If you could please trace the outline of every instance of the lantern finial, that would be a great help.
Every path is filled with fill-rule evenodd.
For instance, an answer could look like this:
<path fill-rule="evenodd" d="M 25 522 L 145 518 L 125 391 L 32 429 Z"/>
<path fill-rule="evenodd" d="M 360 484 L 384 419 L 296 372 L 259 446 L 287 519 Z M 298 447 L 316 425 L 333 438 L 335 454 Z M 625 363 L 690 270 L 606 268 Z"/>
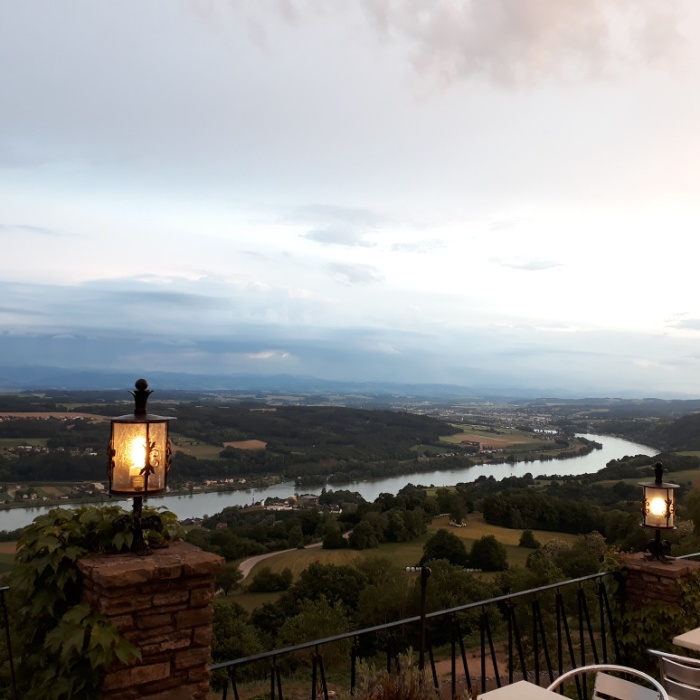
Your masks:
<path fill-rule="evenodd" d="M 134 415 L 139 417 L 146 416 L 147 412 L 146 405 L 148 398 L 152 392 L 152 390 L 148 390 L 148 382 L 144 379 L 138 379 L 135 383 L 135 390 L 130 392 L 134 398 L 135 402 Z"/>

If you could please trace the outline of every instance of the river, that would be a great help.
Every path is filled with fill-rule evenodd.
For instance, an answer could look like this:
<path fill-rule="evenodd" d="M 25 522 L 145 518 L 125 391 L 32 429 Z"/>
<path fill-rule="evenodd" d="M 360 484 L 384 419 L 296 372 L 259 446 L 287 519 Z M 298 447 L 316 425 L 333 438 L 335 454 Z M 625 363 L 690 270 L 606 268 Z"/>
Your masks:
<path fill-rule="evenodd" d="M 511 464 L 485 464 L 459 469 L 416 473 L 371 480 L 329 485 L 334 490 L 344 489 L 358 492 L 369 502 L 373 501 L 382 493 L 396 493 L 408 483 L 440 486 L 473 481 L 482 475 L 491 476 L 499 480 L 508 476 L 522 476 L 528 472 L 535 476 L 546 474 L 553 475 L 577 475 L 595 472 L 602 468 L 611 460 L 639 454 L 653 457 L 658 450 L 618 438 L 583 433 L 582 437 L 598 442 L 603 445 L 603 450 L 595 450 L 586 455 L 562 460 L 541 460 Z M 312 490 L 318 492 L 321 487 L 297 489 L 292 481 L 261 489 L 203 493 L 149 499 L 149 505 L 164 505 L 181 519 L 200 517 L 217 513 L 229 506 L 251 504 L 268 497 L 286 498 L 295 493 L 308 493 Z M 0 530 L 14 530 L 28 525 L 36 516 L 49 510 L 54 506 L 0 510 Z M 127 509 L 131 509 L 131 500 L 117 501 Z M 75 507 L 74 503 L 65 507 Z"/>

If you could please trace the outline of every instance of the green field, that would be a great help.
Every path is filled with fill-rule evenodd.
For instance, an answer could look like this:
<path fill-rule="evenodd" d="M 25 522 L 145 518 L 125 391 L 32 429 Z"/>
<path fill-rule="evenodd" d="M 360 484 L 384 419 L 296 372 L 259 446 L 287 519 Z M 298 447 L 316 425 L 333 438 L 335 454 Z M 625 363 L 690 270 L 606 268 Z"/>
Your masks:
<path fill-rule="evenodd" d="M 0 438 L 0 449 L 20 446 L 24 445 L 41 446 L 46 446 L 46 438 L 38 438 Z"/>
<path fill-rule="evenodd" d="M 215 445 L 193 440 L 190 438 L 171 432 L 170 437 L 177 450 L 180 450 L 199 459 L 219 459 L 219 454 L 223 449 L 223 445 Z"/>
<path fill-rule="evenodd" d="M 518 444 L 524 444 L 530 446 L 534 444 L 551 444 L 535 436 L 530 432 L 509 428 L 502 428 L 494 429 L 477 425 L 460 425 L 453 425 L 458 432 L 447 436 L 441 436 L 440 441 L 452 444 L 458 444 L 463 440 L 479 441 L 486 445 L 497 447 L 508 447 Z"/>
<path fill-rule="evenodd" d="M 522 567 L 532 550 L 517 546 L 523 530 L 510 529 L 491 525 L 484 522 L 481 514 L 470 514 L 465 527 L 459 528 L 449 526 L 449 516 L 443 516 L 434 520 L 428 527 L 428 533 L 419 539 L 405 543 L 387 543 L 373 549 L 360 551 L 350 550 L 326 550 L 319 548 L 296 550 L 281 553 L 258 563 L 251 571 L 250 576 L 254 576 L 264 566 L 279 574 L 284 568 L 289 568 L 295 577 L 313 562 L 329 564 L 350 564 L 360 558 L 377 557 L 387 558 L 398 569 L 417 564 L 422 556 L 424 543 L 430 535 L 440 528 L 447 529 L 462 539 L 469 551 L 473 542 L 486 535 L 492 535 L 507 548 L 509 564 Z M 542 543 L 557 538 L 572 544 L 578 535 L 544 531 L 533 531 L 536 539 Z"/>

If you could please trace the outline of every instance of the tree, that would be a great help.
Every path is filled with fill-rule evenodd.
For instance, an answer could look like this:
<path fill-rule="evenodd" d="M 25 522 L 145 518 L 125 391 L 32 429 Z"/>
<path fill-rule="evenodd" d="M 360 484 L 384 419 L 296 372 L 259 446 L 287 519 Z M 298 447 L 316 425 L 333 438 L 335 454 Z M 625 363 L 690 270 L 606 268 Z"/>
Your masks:
<path fill-rule="evenodd" d="M 298 580 L 291 586 L 280 602 L 288 609 L 297 609 L 302 600 L 318 600 L 322 594 L 330 604 L 340 603 L 350 610 L 356 610 L 360 593 L 367 583 L 367 577 L 355 567 L 344 565 L 322 564 L 314 561 L 299 576 Z"/>
<path fill-rule="evenodd" d="M 279 642 L 285 646 L 290 646 L 304 642 L 336 635 L 350 630 L 350 622 L 341 605 L 331 605 L 322 594 L 316 601 L 306 600 L 301 603 L 298 614 L 286 620 L 279 632 Z M 333 665 L 346 660 L 350 651 L 351 640 L 345 640 L 324 646 L 324 662 Z M 308 659 L 308 654 L 304 651 L 303 657 Z"/>
<path fill-rule="evenodd" d="M 271 567 L 262 567 L 255 575 L 247 589 L 252 592 L 275 592 L 287 590 L 291 584 L 293 579 L 293 575 L 290 569 L 286 568 L 279 574 L 272 571 Z"/>
<path fill-rule="evenodd" d="M 460 493 L 453 493 L 449 502 L 449 513 L 452 521 L 461 524 L 466 519 L 467 513 L 467 507 Z"/>
<path fill-rule="evenodd" d="M 295 548 L 304 548 L 304 537 L 301 525 L 297 524 L 292 526 L 289 530 L 288 535 L 288 542 L 290 547 Z"/>
<path fill-rule="evenodd" d="M 684 497 L 683 501 L 688 517 L 694 522 L 694 534 L 700 535 L 700 488 L 692 488 Z"/>
<path fill-rule="evenodd" d="M 342 549 L 348 546 L 348 541 L 344 538 L 337 521 L 334 520 L 326 526 L 326 533 L 323 540 L 323 549 Z"/>
<path fill-rule="evenodd" d="M 528 529 L 523 531 L 519 541 L 519 547 L 534 549 L 540 548 L 540 543 L 536 539 L 534 535 L 532 530 Z"/>
<path fill-rule="evenodd" d="M 371 524 L 366 521 L 362 521 L 355 526 L 349 537 L 348 544 L 353 549 L 362 550 L 371 548 L 375 548 L 379 546 L 379 541 Z"/>
<path fill-rule="evenodd" d="M 411 540 L 403 515 L 405 511 L 402 511 L 398 509 L 392 509 L 387 513 L 388 521 L 385 531 L 386 540 L 393 542 L 403 542 Z"/>
<path fill-rule="evenodd" d="M 485 571 L 501 571 L 507 569 L 508 565 L 507 560 L 507 551 L 504 545 L 497 541 L 494 535 L 488 535 L 482 537 L 473 543 L 470 555 L 471 566 L 475 568 L 479 568 Z"/>
<path fill-rule="evenodd" d="M 243 578 L 243 574 L 240 570 L 237 564 L 231 563 L 227 563 L 218 575 L 216 579 L 216 583 L 217 587 L 223 589 L 225 595 L 228 595 L 230 591 L 235 590 L 239 585 Z"/>
<path fill-rule="evenodd" d="M 263 650 L 255 628 L 247 623 L 247 614 L 240 604 L 225 604 L 216 601 L 213 608 L 214 612 L 212 654 L 214 661 L 226 661 L 242 656 L 251 655 Z"/>
<path fill-rule="evenodd" d="M 432 560 L 444 559 L 452 564 L 460 566 L 466 566 L 468 562 L 468 556 L 464 543 L 460 538 L 444 529 L 440 529 L 427 540 L 423 548 L 423 556 L 420 561 L 421 565 Z"/>

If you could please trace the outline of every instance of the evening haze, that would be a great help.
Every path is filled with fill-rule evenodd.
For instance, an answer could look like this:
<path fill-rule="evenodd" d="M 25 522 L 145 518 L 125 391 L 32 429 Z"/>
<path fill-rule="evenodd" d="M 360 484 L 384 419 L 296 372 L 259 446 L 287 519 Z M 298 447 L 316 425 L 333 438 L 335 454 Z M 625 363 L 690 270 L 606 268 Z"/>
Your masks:
<path fill-rule="evenodd" d="M 696 258 L 700 216 L 700 4 L 695 0 L 192 0 L 29 0 L 0 3 L 0 365 L 131 371 L 136 376 L 154 371 L 309 375 L 325 379 L 522 387 L 545 395 L 564 389 L 584 395 L 700 395 L 700 299 Z"/>

